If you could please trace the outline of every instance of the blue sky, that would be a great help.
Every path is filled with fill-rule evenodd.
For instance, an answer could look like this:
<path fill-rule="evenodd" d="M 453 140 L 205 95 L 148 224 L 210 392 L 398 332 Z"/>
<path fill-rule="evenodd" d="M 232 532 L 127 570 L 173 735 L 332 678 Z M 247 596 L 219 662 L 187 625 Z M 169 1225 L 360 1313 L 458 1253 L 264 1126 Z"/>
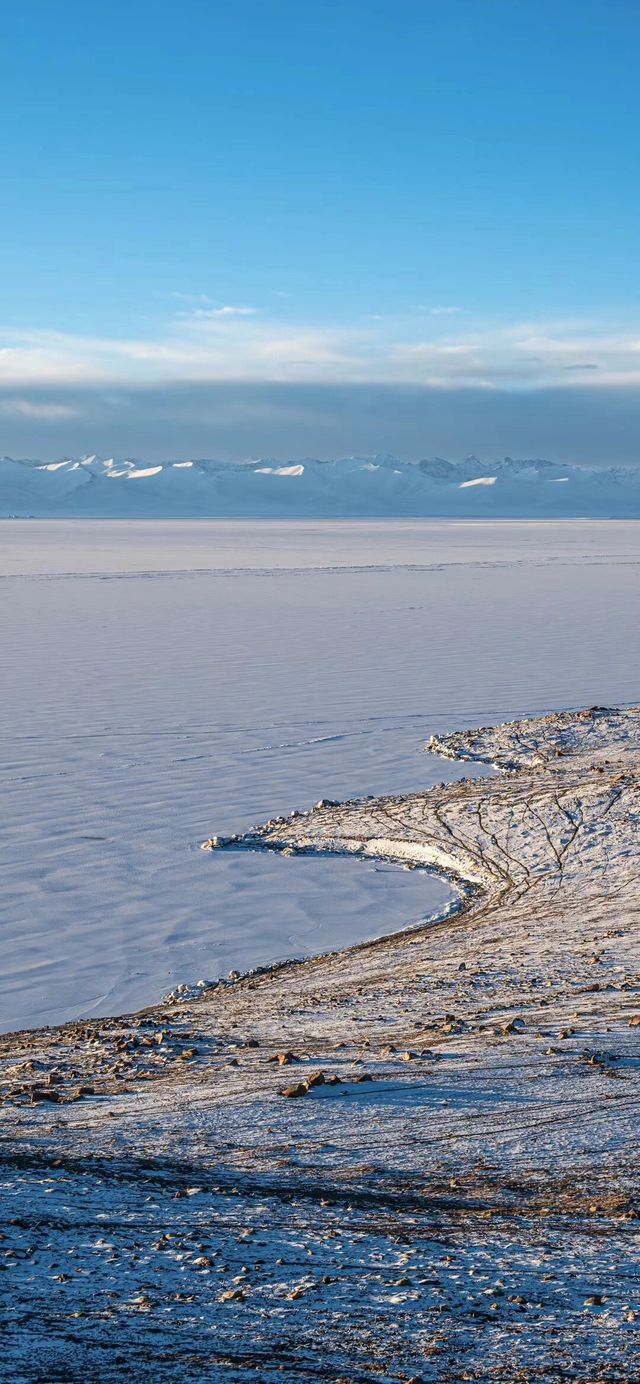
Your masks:
<path fill-rule="evenodd" d="M 637 251 L 640 189 L 637 61 L 640 50 L 640 6 L 623 0 L 313 0 L 177 0 L 94 3 L 24 0 L 1 7 L 3 224 L 0 275 L 0 450 L 118 448 L 154 456 L 169 436 L 173 450 L 217 453 L 375 450 L 379 432 L 392 449 L 394 417 L 404 454 L 464 448 L 460 406 L 473 427 L 473 400 L 479 396 L 476 447 L 540 450 L 530 395 L 556 393 L 558 456 L 593 459 L 634 460 L 634 400 L 640 384 Z M 387 404 L 366 429 L 367 400 L 376 389 Z"/>

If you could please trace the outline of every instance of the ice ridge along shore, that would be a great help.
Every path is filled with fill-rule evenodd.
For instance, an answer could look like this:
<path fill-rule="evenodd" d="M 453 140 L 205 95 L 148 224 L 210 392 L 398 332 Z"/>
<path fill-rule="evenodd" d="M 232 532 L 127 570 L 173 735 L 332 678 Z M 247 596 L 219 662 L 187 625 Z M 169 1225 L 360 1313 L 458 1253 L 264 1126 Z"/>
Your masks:
<path fill-rule="evenodd" d="M 91 455 L 51 462 L 0 458 L 0 517 L 129 518 L 245 517 L 250 518 L 550 518 L 640 518 L 640 467 L 601 467 L 566 466 L 540 459 L 503 459 L 486 462 L 472 456 L 455 463 L 437 457 L 408 463 L 387 455 L 346 457 L 332 462 L 310 458 L 289 462 L 267 459 L 236 463 L 194 458 L 150 464 Z"/>
<path fill-rule="evenodd" d="M 441 754 L 496 764 L 500 775 L 447 784 L 422 793 L 330 804 L 266 824 L 233 847 L 363 852 L 445 867 L 465 896 L 457 914 L 358 948 L 179 991 L 163 1004 L 131 1016 L 4 1036 L 0 1041 L 3 1107 L 1 1260 L 8 1285 L 3 1351 L 12 1376 L 22 1379 L 250 1380 L 413 1381 L 608 1381 L 629 1384 L 640 1377 L 639 1177 L 640 1025 L 637 840 L 640 817 L 640 709 L 589 709 L 436 738 L 428 747 Z"/>

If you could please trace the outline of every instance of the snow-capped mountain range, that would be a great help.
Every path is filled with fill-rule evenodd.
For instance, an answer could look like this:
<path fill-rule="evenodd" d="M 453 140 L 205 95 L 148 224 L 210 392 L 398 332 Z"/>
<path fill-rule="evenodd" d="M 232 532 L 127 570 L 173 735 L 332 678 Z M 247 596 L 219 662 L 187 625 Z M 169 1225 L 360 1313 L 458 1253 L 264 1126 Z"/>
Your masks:
<path fill-rule="evenodd" d="M 408 463 L 386 455 L 325 461 L 309 459 L 285 463 L 270 459 L 236 463 L 207 460 L 181 460 L 154 465 L 89 456 L 46 463 L 30 460 L 0 459 L 0 517 L 178 518 L 229 517 L 372 518 L 395 517 L 502 518 L 640 518 L 640 468 L 590 469 L 535 460 L 505 459 L 487 464 L 472 456 L 457 463 L 438 458 Z"/>

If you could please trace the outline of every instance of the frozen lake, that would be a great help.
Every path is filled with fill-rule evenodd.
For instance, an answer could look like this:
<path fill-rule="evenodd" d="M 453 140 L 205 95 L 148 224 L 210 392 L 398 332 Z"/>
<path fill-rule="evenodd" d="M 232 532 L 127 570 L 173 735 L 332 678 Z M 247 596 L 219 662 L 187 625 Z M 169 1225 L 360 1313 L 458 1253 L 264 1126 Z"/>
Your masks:
<path fill-rule="evenodd" d="M 203 853 L 198 843 L 213 832 L 225 834 L 320 798 L 410 790 L 469 771 L 422 754 L 422 743 L 432 732 L 589 703 L 632 703 L 640 698 L 640 522 L 482 522 L 22 521 L 0 521 L 2 884 L 0 903 L 0 1026 L 4 1029 L 129 1009 L 158 998 L 176 983 L 345 944 L 397 928 L 442 908 L 450 894 L 444 883 L 425 875 L 346 860 Z"/>

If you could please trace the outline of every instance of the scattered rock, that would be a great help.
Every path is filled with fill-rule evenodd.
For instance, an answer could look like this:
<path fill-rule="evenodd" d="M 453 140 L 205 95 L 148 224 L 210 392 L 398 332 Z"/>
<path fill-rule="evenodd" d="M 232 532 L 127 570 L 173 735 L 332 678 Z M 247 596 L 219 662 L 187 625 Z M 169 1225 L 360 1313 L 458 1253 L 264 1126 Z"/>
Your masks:
<path fill-rule="evenodd" d="M 283 1067 L 300 1061 L 300 1058 L 291 1051 L 283 1051 L 267 1059 L 271 1063 L 276 1063 L 281 1067 Z"/>
<path fill-rule="evenodd" d="M 59 1103 L 61 1098 L 57 1091 L 43 1087 L 33 1086 L 29 1090 L 30 1099 L 32 1104 L 42 1102 Z"/>
<path fill-rule="evenodd" d="M 524 1020 L 520 1017 L 516 1017 L 504 1023 L 501 1030 L 504 1035 L 509 1035 L 515 1032 L 519 1032 L 526 1026 Z"/>
<path fill-rule="evenodd" d="M 321 1070 L 304 1079 L 304 1084 L 308 1090 L 321 1085 L 325 1085 L 325 1075 Z"/>

